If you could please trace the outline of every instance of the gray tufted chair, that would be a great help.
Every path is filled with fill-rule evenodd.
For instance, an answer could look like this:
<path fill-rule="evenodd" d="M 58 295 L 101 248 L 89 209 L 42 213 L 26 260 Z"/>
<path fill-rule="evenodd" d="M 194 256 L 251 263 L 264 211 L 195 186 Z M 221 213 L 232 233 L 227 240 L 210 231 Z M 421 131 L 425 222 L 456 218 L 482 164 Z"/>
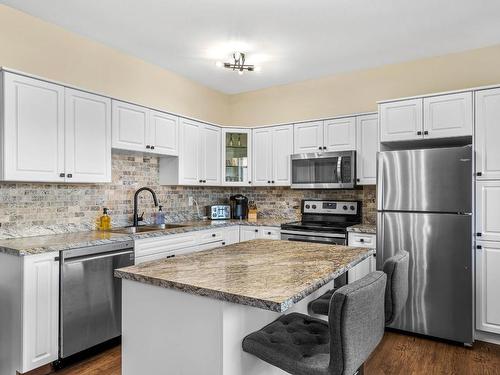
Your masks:
<path fill-rule="evenodd" d="M 406 303 L 408 292 L 408 279 L 409 253 L 406 251 L 400 251 L 385 261 L 383 266 L 383 270 L 387 275 L 387 283 L 385 297 L 385 313 L 386 325 L 391 324 L 398 316 Z M 309 304 L 309 308 L 311 312 L 321 315 L 328 315 L 329 307 L 329 302 L 335 290 L 334 289 L 327 292 Z"/>
<path fill-rule="evenodd" d="M 284 315 L 258 331 L 252 333 L 245 337 L 242 344 L 243 350 L 291 374 L 298 375 L 354 375 L 364 363 L 382 339 L 384 332 L 385 321 L 384 298 L 387 277 L 384 272 L 376 271 L 353 283 L 344 286 L 336 290 L 331 299 L 328 322 L 299 313 Z"/>

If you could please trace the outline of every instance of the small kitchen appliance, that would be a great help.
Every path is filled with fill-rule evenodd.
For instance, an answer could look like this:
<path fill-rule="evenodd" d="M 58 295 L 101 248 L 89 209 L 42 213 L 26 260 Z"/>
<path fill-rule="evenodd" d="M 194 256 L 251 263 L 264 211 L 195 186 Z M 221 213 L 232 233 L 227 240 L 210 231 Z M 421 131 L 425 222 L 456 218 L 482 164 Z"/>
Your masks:
<path fill-rule="evenodd" d="M 230 205 L 225 205 L 222 204 L 218 205 L 212 205 L 207 207 L 208 211 L 207 216 L 212 220 L 226 220 L 231 218 L 230 211 L 231 213 Z"/>
<path fill-rule="evenodd" d="M 247 219 L 248 215 L 248 198 L 240 194 L 236 194 L 236 195 L 230 197 L 230 202 L 232 218 L 235 219 Z"/>

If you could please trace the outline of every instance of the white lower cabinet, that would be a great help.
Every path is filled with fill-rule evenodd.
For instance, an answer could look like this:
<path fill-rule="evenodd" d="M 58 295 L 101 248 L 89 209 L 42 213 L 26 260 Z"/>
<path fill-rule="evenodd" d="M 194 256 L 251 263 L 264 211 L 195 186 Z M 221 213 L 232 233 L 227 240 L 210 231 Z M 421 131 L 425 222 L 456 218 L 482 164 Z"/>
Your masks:
<path fill-rule="evenodd" d="M 44 254 L 24 256 L 23 275 L 22 322 L 22 367 L 19 371 L 23 373 L 39 367 L 58 359 L 58 334 L 59 308 L 59 261 L 55 259 L 59 255 L 58 251 Z"/>
<path fill-rule="evenodd" d="M 500 286 L 500 242 L 479 241 L 476 247 L 476 329 L 496 334 L 500 334 L 500 300 L 499 296 Z"/>
<path fill-rule="evenodd" d="M 362 278 L 371 272 L 375 271 L 376 265 L 375 256 L 372 256 L 359 263 L 350 270 L 348 272 L 348 283 L 351 283 Z M 363 233 L 349 232 L 348 235 L 348 246 L 357 247 L 364 247 L 372 249 L 376 249 L 376 234 Z"/>

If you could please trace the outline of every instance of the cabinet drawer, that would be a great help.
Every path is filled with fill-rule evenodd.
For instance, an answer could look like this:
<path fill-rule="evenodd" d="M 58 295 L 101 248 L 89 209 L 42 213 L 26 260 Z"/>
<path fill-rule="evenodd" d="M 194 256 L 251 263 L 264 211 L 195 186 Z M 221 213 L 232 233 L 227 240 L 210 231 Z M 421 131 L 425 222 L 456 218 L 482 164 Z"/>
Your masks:
<path fill-rule="evenodd" d="M 198 241 L 199 244 L 204 244 L 218 241 L 222 241 L 224 239 L 225 229 L 226 228 L 219 228 L 217 229 L 200 231 L 197 233 Z"/>
<path fill-rule="evenodd" d="M 181 234 L 169 235 L 162 237 L 135 240 L 135 258 L 159 253 L 167 253 L 174 250 L 196 245 L 197 241 L 196 237 L 191 233 L 185 233 Z"/>
<path fill-rule="evenodd" d="M 348 244 L 349 246 L 358 247 L 363 247 L 376 248 L 376 234 L 356 233 L 350 232 L 348 235 Z"/>
<path fill-rule="evenodd" d="M 273 227 L 263 227 L 261 228 L 260 229 L 260 234 L 259 238 L 268 239 L 275 239 L 279 240 L 281 237 L 281 232 L 279 228 Z"/>

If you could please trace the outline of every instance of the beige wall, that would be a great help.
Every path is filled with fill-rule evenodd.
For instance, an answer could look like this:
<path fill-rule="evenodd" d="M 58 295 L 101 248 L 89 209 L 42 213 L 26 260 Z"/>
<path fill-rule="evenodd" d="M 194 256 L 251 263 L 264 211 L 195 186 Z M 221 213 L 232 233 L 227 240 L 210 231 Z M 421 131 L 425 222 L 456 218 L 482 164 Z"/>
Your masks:
<path fill-rule="evenodd" d="M 222 123 L 226 122 L 228 111 L 228 96 L 161 68 L 70 32 L 4 5 L 0 5 L 0 65 L 84 88 L 91 91 L 95 91 L 122 99 L 211 122 Z"/>
<path fill-rule="evenodd" d="M 500 83 L 500 45 L 438 57 L 384 66 L 378 68 L 342 74 L 245 93 L 230 96 L 230 123 L 242 126 L 271 124 L 321 118 L 351 113 L 376 111 L 376 101 L 387 99 Z"/>

